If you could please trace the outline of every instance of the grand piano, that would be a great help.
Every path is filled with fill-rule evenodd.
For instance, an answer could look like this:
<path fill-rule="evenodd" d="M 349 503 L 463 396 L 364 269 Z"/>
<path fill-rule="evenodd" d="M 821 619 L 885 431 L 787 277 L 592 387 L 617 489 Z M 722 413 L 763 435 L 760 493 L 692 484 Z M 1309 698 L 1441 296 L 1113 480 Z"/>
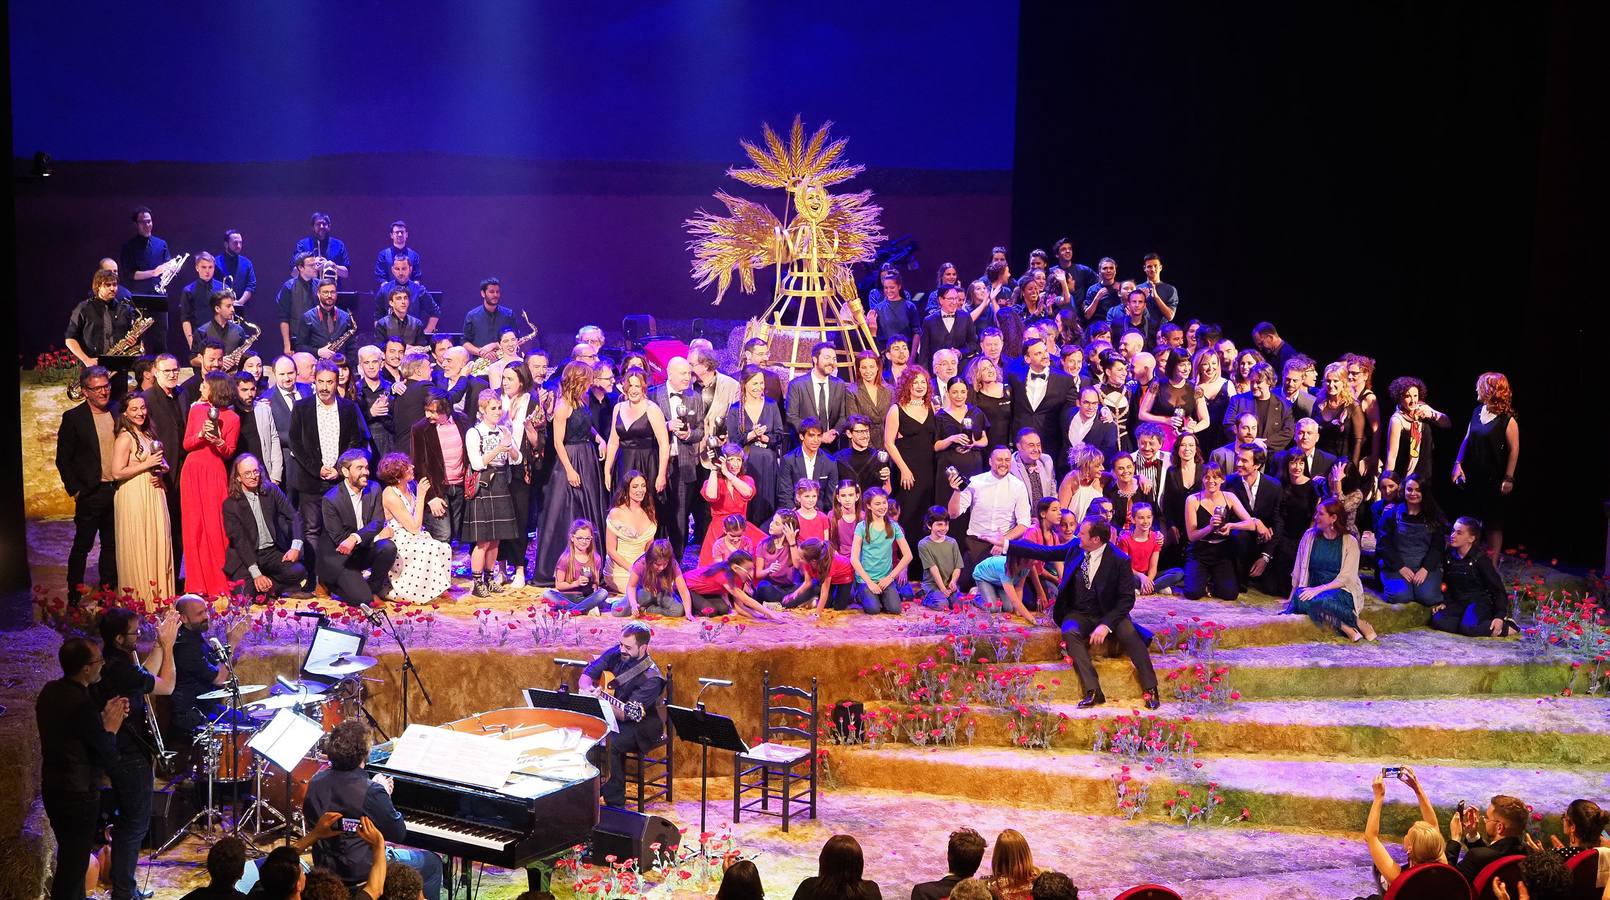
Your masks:
<path fill-rule="evenodd" d="M 489 741 L 510 741 L 521 745 L 515 769 L 497 790 L 416 770 L 424 766 L 394 764 L 393 756 L 406 736 L 372 747 L 366 770 L 393 778 L 392 802 L 406 820 L 406 844 L 464 861 L 480 862 L 511 869 L 526 868 L 534 886 L 545 886 L 550 860 L 588 839 L 599 820 L 600 774 L 594 760 L 608 729 L 602 719 L 562 709 L 507 708 L 481 713 L 441 725 L 439 729 L 467 734 Z"/>

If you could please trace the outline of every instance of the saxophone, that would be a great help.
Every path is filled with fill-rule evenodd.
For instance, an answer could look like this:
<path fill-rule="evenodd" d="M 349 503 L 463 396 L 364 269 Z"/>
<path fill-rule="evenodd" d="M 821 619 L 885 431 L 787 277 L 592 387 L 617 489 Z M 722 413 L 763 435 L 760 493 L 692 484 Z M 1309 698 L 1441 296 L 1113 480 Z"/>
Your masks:
<path fill-rule="evenodd" d="M 355 317 L 353 323 L 348 330 L 328 344 L 325 349 L 333 353 L 338 352 L 356 332 L 358 328 Z"/>
<path fill-rule="evenodd" d="M 232 352 L 224 357 L 222 363 L 223 371 L 233 371 L 238 369 L 245 356 L 261 334 L 261 329 L 249 320 L 239 319 L 237 320 L 249 333 L 245 341 Z"/>
<path fill-rule="evenodd" d="M 169 260 L 163 264 L 163 271 L 152 288 L 157 294 L 165 295 L 169 285 L 176 276 L 190 256 L 188 252 Z"/>
<path fill-rule="evenodd" d="M 473 376 L 480 376 L 486 374 L 495 363 L 499 361 L 500 357 L 494 356 L 490 358 L 482 356 L 472 361 L 466 368 L 466 374 Z M 528 314 L 522 311 L 520 315 L 531 331 L 518 339 L 517 354 L 521 352 L 533 342 L 537 335 L 538 329 L 531 321 Z M 520 358 L 518 354 L 515 358 Z"/>
<path fill-rule="evenodd" d="M 141 349 L 141 339 L 143 335 L 152 325 L 155 317 L 138 317 L 131 324 L 131 328 L 125 335 L 103 354 L 107 356 L 125 356 L 134 354 Z"/>

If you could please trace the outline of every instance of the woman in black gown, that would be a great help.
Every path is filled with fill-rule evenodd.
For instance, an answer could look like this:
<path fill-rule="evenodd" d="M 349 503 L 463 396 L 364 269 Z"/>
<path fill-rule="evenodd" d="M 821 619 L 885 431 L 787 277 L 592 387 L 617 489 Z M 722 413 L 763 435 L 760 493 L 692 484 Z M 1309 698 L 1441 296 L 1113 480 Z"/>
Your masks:
<path fill-rule="evenodd" d="M 967 378 L 971 391 L 972 402 L 985 416 L 986 445 L 981 449 L 985 455 L 995 446 L 1012 447 L 1011 420 L 1012 394 L 1000 368 L 987 358 L 979 357 L 967 368 Z"/>
<path fill-rule="evenodd" d="M 1346 476 L 1342 485 L 1336 487 L 1341 495 L 1362 489 L 1368 464 L 1366 456 L 1367 421 L 1347 378 L 1344 362 L 1333 362 L 1325 368 L 1324 383 L 1314 407 L 1314 417 L 1320 430 L 1319 447 L 1346 464 Z"/>
<path fill-rule="evenodd" d="M 902 373 L 894 391 L 895 402 L 885 422 L 885 447 L 895 467 L 894 497 L 901 507 L 900 524 L 906 534 L 922 534 L 925 530 L 923 522 L 929 507 L 935 503 L 935 415 L 929 394 L 930 376 L 924 367 L 912 364 Z"/>
<path fill-rule="evenodd" d="M 1282 541 L 1274 547 L 1268 570 L 1271 593 L 1282 596 L 1289 596 L 1292 588 L 1291 579 L 1301 538 L 1311 525 L 1319 502 L 1328 496 L 1323 478 L 1310 478 L 1307 474 L 1303 455 L 1299 452 L 1287 455 L 1285 470 L 1278 473 L 1282 487 L 1279 512 L 1284 528 Z"/>
<path fill-rule="evenodd" d="M 606 496 L 624 481 L 625 472 L 641 471 L 650 477 L 654 494 L 662 494 L 666 488 L 670 447 L 664 416 L 658 405 L 646 399 L 647 377 L 643 369 L 637 368 L 624 373 L 620 400 L 613 408 L 604 467 Z"/>
<path fill-rule="evenodd" d="M 945 389 L 944 406 L 935 414 L 936 430 L 935 494 L 933 504 L 943 506 L 947 505 L 954 490 L 950 485 L 945 471 L 948 466 L 955 466 L 964 481 L 984 470 L 987 433 L 990 422 L 986 413 L 967 401 L 970 393 L 966 382 L 959 377 L 953 379 Z M 965 526 L 960 526 L 958 533 L 965 533 Z"/>
<path fill-rule="evenodd" d="M 1166 568 L 1184 567 L 1187 530 L 1185 511 L 1187 497 L 1201 490 L 1203 460 L 1198 435 L 1187 432 L 1178 436 L 1169 465 L 1163 477 L 1164 487 L 1162 494 L 1162 529 L 1165 535 L 1162 565 Z"/>
<path fill-rule="evenodd" d="M 1519 429 L 1512 412 L 1512 392 L 1507 378 L 1502 373 L 1488 372 L 1478 378 L 1476 386 L 1477 399 L 1481 404 L 1473 414 L 1453 469 L 1453 483 L 1463 491 L 1462 510 L 1481 521 L 1489 555 L 1496 561 L 1502 549 L 1505 520 L 1511 500 L 1519 449 Z"/>
<path fill-rule="evenodd" d="M 555 402 L 553 425 L 556 461 L 545 494 L 547 505 L 544 509 L 535 577 L 539 584 L 552 585 L 557 560 L 567 548 L 572 523 L 579 519 L 591 522 L 596 533 L 600 532 L 604 521 L 605 497 L 593 413 L 585 400 L 594 379 L 594 366 L 582 361 L 573 361 L 565 366 L 560 379 L 559 395 Z"/>
<path fill-rule="evenodd" d="M 751 364 L 745 367 L 738 375 L 740 390 L 738 402 L 734 403 L 725 414 L 725 428 L 728 440 L 741 446 L 745 456 L 743 473 L 752 477 L 756 485 L 765 487 L 756 491 L 746 507 L 751 522 L 768 523 L 775 511 L 773 486 L 777 482 L 778 450 L 787 432 L 783 418 L 775 402 L 765 396 L 765 371 Z"/>

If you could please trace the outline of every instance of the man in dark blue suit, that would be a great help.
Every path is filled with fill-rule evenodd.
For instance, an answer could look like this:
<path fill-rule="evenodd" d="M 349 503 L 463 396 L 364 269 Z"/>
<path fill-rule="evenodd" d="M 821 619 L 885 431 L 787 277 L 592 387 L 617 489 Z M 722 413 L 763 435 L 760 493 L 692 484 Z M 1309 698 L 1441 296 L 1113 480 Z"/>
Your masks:
<path fill-rule="evenodd" d="M 1111 635 L 1130 657 L 1145 695 L 1147 709 L 1156 709 L 1160 704 L 1157 681 L 1148 650 L 1150 636 L 1135 625 L 1129 616 L 1136 599 L 1136 582 L 1129 557 L 1109 543 L 1112 534 L 1109 524 L 1099 517 L 1088 517 L 1081 523 L 1076 541 L 1050 546 L 1019 540 L 1011 541 L 1007 556 L 1065 563 L 1064 574 L 1053 610 L 1053 618 L 1062 631 L 1067 648 L 1085 693 L 1077 707 L 1086 708 L 1106 702 L 1091 657 L 1091 647 L 1104 645 Z"/>
<path fill-rule="evenodd" d="M 294 350 L 312 353 L 322 359 L 330 359 L 336 351 L 329 346 L 349 333 L 353 326 L 353 317 L 336 305 L 337 287 L 335 282 L 327 280 L 320 283 L 317 293 L 318 303 L 301 317 L 293 343 Z"/>
<path fill-rule="evenodd" d="M 795 488 L 798 481 L 808 479 L 819 484 L 819 508 L 832 500 L 839 478 L 837 463 L 822 447 L 823 437 L 823 425 L 813 417 L 807 417 L 800 424 L 800 445 L 780 459 L 775 487 L 775 509 L 795 508 Z"/>

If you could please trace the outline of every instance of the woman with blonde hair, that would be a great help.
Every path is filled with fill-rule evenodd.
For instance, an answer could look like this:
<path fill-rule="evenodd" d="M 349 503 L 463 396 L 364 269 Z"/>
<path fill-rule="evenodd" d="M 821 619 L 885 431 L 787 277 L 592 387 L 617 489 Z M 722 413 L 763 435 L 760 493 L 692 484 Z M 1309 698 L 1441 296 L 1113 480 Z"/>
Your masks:
<path fill-rule="evenodd" d="M 1034 865 L 1030 848 L 1024 836 L 1014 829 L 1005 829 L 998 835 L 992 855 L 992 874 L 987 883 L 992 893 L 1000 900 L 1027 900 L 1031 897 L 1033 881 L 1040 871 Z"/>
<path fill-rule="evenodd" d="M 1404 769 L 1399 778 L 1413 790 L 1417 798 L 1421 819 L 1413 824 L 1404 837 L 1403 846 L 1407 856 L 1407 865 L 1400 866 L 1380 840 L 1380 821 L 1385 791 L 1384 776 L 1377 773 L 1372 786 L 1374 796 L 1365 827 L 1364 836 L 1383 894 L 1408 868 L 1427 863 L 1446 863 L 1445 844 L 1434 808 L 1418 782 L 1412 770 Z"/>
<path fill-rule="evenodd" d="M 1091 501 L 1104 495 L 1105 481 L 1103 470 L 1106 459 L 1099 448 L 1081 442 L 1070 447 L 1067 454 L 1070 470 L 1063 478 L 1058 489 L 1058 499 L 1062 507 L 1074 512 L 1076 519 L 1082 520 Z"/>
<path fill-rule="evenodd" d="M 168 472 L 162 443 L 151 435 L 147 402 L 141 394 L 131 393 L 125 400 L 115 428 L 112 475 L 118 486 L 114 495 L 114 519 L 117 536 L 116 553 L 119 588 L 143 600 L 161 601 L 175 594 L 175 577 L 171 528 L 163 480 Z"/>

